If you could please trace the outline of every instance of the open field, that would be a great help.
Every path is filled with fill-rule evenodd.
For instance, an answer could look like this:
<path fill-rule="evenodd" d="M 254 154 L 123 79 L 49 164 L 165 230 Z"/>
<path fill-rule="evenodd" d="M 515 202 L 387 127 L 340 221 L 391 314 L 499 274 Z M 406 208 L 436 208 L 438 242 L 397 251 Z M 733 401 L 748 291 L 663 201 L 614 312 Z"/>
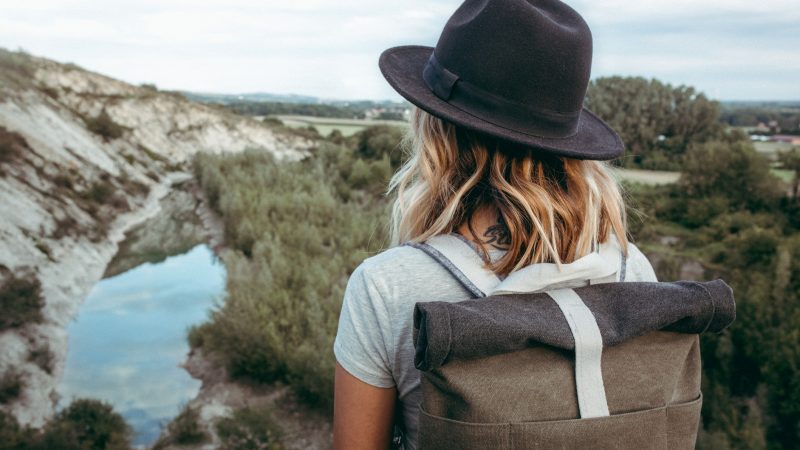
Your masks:
<path fill-rule="evenodd" d="M 321 135 L 326 136 L 330 134 L 333 130 L 338 130 L 345 136 L 350 136 L 370 126 L 379 125 L 391 125 L 404 127 L 408 124 L 402 121 L 382 120 L 344 119 L 307 116 L 283 115 L 273 117 L 275 117 L 283 122 L 286 126 L 297 128 L 304 128 L 312 125 Z"/>
<path fill-rule="evenodd" d="M 759 142 L 752 142 L 756 150 L 760 153 L 771 155 L 781 151 L 786 151 L 796 146 L 787 143 L 777 142 Z"/>
<path fill-rule="evenodd" d="M 635 183 L 650 185 L 657 185 L 670 184 L 676 182 L 680 176 L 680 172 L 664 171 L 657 171 L 634 169 L 615 168 L 614 173 L 620 180 Z"/>

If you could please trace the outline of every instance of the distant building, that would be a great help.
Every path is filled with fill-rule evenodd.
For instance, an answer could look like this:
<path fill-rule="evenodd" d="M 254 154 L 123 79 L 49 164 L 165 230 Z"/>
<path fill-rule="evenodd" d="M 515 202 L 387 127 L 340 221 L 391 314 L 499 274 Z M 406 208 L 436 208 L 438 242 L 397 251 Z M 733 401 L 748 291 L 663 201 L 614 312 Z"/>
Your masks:
<path fill-rule="evenodd" d="M 800 145 L 800 136 L 794 135 L 773 135 L 770 140 L 770 141 L 774 142 L 778 142 L 785 143 L 792 145 Z"/>

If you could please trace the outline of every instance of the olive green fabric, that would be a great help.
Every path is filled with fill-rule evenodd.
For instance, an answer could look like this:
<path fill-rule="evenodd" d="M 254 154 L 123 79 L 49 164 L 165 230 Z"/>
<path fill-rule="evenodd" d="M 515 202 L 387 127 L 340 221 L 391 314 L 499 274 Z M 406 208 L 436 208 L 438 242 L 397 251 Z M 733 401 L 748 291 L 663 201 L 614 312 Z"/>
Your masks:
<path fill-rule="evenodd" d="M 700 359 L 698 335 L 658 331 L 605 349 L 603 353 L 603 370 L 610 417 L 579 420 L 572 352 L 543 345 L 538 345 L 514 352 L 469 360 L 453 360 L 437 369 L 422 374 L 423 399 L 420 416 L 420 449 L 547 449 L 554 448 L 681 449 L 694 448 L 700 415 Z"/>

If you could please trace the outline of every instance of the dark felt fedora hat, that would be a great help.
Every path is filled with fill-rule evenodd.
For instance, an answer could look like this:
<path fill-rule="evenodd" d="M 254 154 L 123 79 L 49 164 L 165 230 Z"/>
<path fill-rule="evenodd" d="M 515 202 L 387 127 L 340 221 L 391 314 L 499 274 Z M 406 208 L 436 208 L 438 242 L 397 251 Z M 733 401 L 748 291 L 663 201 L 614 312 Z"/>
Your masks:
<path fill-rule="evenodd" d="M 384 50 L 379 61 L 380 69 L 392 87 L 407 100 L 433 115 L 463 127 L 503 140 L 555 154 L 574 158 L 605 160 L 620 156 L 624 148 L 622 141 L 613 129 L 583 106 L 591 69 L 592 37 L 588 26 L 581 16 L 566 4 L 556 0 L 466 0 L 448 20 L 435 48 L 423 46 L 401 46 Z"/>

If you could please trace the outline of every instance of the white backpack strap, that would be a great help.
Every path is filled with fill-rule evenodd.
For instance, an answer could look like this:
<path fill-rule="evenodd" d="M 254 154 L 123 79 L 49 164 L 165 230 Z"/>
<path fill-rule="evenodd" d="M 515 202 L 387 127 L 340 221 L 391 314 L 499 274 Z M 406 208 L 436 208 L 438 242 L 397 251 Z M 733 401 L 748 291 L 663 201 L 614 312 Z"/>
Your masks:
<path fill-rule="evenodd" d="M 601 362 L 603 345 L 602 337 L 594 315 L 574 290 L 570 289 L 559 289 L 546 292 L 557 304 L 566 318 L 575 341 L 575 377 L 578 403 L 581 418 L 606 417 L 609 413 L 603 379 Z"/>
<path fill-rule="evenodd" d="M 494 272 L 485 267 L 484 262 L 477 252 L 467 243 L 455 235 L 438 235 L 428 239 L 425 243 L 418 243 L 408 244 L 424 251 L 444 267 L 476 297 L 485 297 L 490 293 L 500 284 L 500 280 Z"/>

